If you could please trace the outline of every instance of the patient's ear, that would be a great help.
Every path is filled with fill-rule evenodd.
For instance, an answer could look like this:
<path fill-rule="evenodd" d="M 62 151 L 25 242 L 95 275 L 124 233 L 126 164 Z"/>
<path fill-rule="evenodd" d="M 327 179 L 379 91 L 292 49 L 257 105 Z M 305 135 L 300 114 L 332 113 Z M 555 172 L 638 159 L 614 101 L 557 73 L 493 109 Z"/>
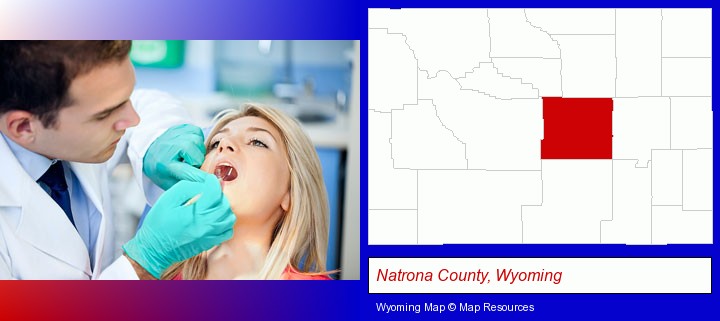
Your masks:
<path fill-rule="evenodd" d="M 290 202 L 290 191 L 288 190 L 284 196 L 282 202 L 281 201 L 281 206 L 284 212 L 287 212 L 289 208 Z"/>

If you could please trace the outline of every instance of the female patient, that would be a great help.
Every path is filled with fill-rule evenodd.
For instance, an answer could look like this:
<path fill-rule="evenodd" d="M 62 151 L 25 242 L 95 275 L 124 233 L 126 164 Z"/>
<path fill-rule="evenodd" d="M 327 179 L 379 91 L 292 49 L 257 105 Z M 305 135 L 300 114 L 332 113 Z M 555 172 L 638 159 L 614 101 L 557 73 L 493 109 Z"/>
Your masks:
<path fill-rule="evenodd" d="M 207 154 L 201 169 L 219 177 L 224 192 L 236 217 L 233 237 L 220 245 L 195 257 L 171 266 L 163 275 L 162 279 L 330 279 L 325 270 L 328 229 L 328 204 L 319 161 L 312 143 L 295 120 L 273 108 L 249 104 L 238 110 L 227 111 L 217 116 L 217 123 L 206 140 Z"/>

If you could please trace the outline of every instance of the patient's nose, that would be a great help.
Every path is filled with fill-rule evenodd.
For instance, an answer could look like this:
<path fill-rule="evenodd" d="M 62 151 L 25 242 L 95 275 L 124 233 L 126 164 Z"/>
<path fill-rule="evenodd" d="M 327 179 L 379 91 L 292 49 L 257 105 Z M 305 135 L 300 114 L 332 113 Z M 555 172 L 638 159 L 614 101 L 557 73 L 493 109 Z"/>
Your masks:
<path fill-rule="evenodd" d="M 222 139 L 219 144 L 218 151 L 219 152 L 233 152 L 235 151 L 235 147 L 233 146 L 231 141 L 228 139 Z"/>

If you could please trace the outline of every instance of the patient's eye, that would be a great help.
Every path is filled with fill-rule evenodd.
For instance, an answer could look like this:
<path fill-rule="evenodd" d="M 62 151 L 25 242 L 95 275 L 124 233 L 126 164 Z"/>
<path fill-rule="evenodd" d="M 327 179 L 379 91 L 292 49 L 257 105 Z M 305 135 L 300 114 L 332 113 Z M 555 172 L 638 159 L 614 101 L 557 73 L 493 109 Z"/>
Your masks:
<path fill-rule="evenodd" d="M 265 148 L 268 148 L 268 146 L 260 140 L 256 138 L 252 138 L 254 139 L 251 139 L 250 144 L 253 146 Z"/>
<path fill-rule="evenodd" d="M 219 144 L 220 140 L 215 140 L 211 142 L 209 146 L 209 150 L 213 150 L 219 146 Z"/>

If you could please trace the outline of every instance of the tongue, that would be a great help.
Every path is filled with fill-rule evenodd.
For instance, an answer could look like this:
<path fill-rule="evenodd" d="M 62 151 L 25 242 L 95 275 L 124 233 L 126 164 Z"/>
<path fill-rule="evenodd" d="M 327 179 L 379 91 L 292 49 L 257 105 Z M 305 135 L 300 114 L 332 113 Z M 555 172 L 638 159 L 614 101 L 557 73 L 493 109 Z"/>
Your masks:
<path fill-rule="evenodd" d="M 234 180 L 237 176 L 237 172 L 233 167 L 226 165 L 220 165 L 215 169 L 214 174 L 219 179 L 225 181 L 230 181 Z"/>

